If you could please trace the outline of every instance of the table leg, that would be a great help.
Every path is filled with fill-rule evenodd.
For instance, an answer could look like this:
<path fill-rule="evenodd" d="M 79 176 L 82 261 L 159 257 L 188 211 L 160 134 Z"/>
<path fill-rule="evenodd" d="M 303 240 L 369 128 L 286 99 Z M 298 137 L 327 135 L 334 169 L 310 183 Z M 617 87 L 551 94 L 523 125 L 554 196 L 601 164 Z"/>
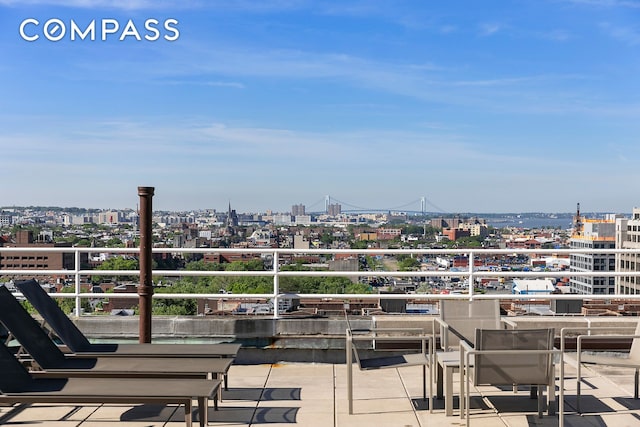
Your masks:
<path fill-rule="evenodd" d="M 445 368 L 444 376 L 445 382 L 444 392 L 445 396 L 445 412 L 446 416 L 453 416 L 453 383 L 454 367 L 447 365 Z"/>
<path fill-rule="evenodd" d="M 438 399 L 442 399 L 443 397 L 443 368 L 441 364 L 437 362 L 436 379 L 436 398 Z"/>

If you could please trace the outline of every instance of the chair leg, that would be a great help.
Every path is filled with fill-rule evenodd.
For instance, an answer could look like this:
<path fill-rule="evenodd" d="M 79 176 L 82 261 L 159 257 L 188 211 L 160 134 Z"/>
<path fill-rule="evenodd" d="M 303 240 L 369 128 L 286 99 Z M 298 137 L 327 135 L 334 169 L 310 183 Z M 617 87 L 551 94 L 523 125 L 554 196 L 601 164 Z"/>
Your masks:
<path fill-rule="evenodd" d="M 635 369 L 634 380 L 634 398 L 637 399 L 639 398 L 639 369 L 637 368 Z"/>
<path fill-rule="evenodd" d="M 446 366 L 444 370 L 444 377 L 445 385 L 444 389 L 445 399 L 445 412 L 446 416 L 453 416 L 453 381 L 454 369 L 450 366 Z"/>
<path fill-rule="evenodd" d="M 443 397 L 443 369 L 442 365 L 438 362 L 436 364 L 436 398 L 438 399 L 442 399 Z"/>
<path fill-rule="evenodd" d="M 537 389 L 538 409 L 538 417 L 541 418 L 543 417 L 544 405 L 543 387 L 541 386 L 537 386 L 536 389 Z"/>
<path fill-rule="evenodd" d="M 353 414 L 353 377 L 352 354 L 352 344 L 350 339 L 347 339 L 346 346 L 346 351 L 347 385 L 348 413 L 351 415 Z"/>
<path fill-rule="evenodd" d="M 424 365 L 422 366 L 423 374 L 423 400 L 425 400 L 427 399 L 427 395 L 426 376 L 426 365 Z"/>

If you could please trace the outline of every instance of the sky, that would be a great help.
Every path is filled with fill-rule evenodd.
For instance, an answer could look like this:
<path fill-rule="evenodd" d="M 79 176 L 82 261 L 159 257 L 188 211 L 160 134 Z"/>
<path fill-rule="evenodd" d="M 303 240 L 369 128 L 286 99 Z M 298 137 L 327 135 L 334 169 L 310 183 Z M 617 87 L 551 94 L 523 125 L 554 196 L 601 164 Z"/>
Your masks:
<path fill-rule="evenodd" d="M 153 210 L 227 209 L 229 204 L 239 212 L 290 211 L 293 204 L 305 204 L 308 211 L 323 211 L 326 198 L 348 209 L 421 210 L 423 198 L 428 212 L 573 212 L 579 202 L 583 211 L 626 213 L 640 202 L 640 0 L 497 0 L 407 1 L 332 0 L 0 0 L 0 159 L 1 165 L 0 206 L 51 206 L 113 209 L 136 208 L 139 186 L 154 186 Z M 94 21 L 95 31 L 82 36 Z"/>

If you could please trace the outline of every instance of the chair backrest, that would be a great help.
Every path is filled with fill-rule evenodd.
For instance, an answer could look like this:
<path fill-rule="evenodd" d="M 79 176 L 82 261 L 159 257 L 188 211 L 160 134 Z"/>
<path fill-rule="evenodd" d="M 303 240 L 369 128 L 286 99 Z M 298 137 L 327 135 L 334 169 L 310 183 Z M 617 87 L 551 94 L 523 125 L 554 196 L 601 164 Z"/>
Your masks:
<path fill-rule="evenodd" d="M 639 363 L 640 365 L 640 338 L 634 338 L 632 342 L 630 351 L 629 355 L 629 359 L 633 360 Z M 640 335 L 640 321 L 638 321 L 636 329 L 634 335 Z"/>
<path fill-rule="evenodd" d="M 8 330 L 20 343 L 40 366 L 45 369 L 60 367 L 65 361 L 65 357 L 62 352 L 35 320 L 5 286 L 0 286 L 0 320 Z"/>
<path fill-rule="evenodd" d="M 17 288 L 41 315 L 47 324 L 72 352 L 76 352 L 91 351 L 91 346 L 90 342 L 58 305 L 39 284 L 36 280 L 19 281 L 14 284 Z"/>
<path fill-rule="evenodd" d="M 553 357 L 552 353 L 536 354 L 523 352 L 522 354 L 486 354 L 478 353 L 474 355 L 474 384 L 480 385 L 549 384 Z M 554 329 L 493 330 L 480 329 L 476 331 L 476 350 L 552 350 L 554 345 Z"/>
<path fill-rule="evenodd" d="M 346 339 L 351 340 L 351 344 L 352 354 L 358 366 L 362 367 L 361 361 L 356 344 L 357 343 L 350 339 L 353 337 L 354 332 L 360 332 L 363 330 L 357 329 L 352 329 L 351 323 L 349 319 L 348 313 L 345 309 L 344 313 L 345 317 L 345 323 L 347 328 L 346 331 Z"/>
<path fill-rule="evenodd" d="M 440 319 L 449 326 L 449 330 L 441 329 L 441 347 L 445 350 L 452 347 L 458 346 L 461 338 L 473 345 L 475 341 L 475 330 L 479 328 L 492 329 L 500 329 L 501 325 L 499 300 L 495 299 L 480 299 L 471 301 L 467 299 L 440 300 Z"/>
<path fill-rule="evenodd" d="M 8 349 L 4 343 L 0 343 L 0 369 L 2 373 L 0 376 L 0 392 L 8 393 L 13 392 L 19 392 L 27 390 L 29 385 L 34 381 L 24 366 L 19 362 L 14 354 Z"/>

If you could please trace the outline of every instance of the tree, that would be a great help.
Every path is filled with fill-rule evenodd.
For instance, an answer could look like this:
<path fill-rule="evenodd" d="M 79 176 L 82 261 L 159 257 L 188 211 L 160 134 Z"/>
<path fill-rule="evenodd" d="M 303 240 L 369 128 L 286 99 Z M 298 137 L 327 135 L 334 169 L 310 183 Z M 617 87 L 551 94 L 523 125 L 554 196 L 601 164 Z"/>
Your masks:
<path fill-rule="evenodd" d="M 325 245 L 328 246 L 332 244 L 334 240 L 333 235 L 329 232 L 325 231 L 320 237 L 320 241 Z"/>
<path fill-rule="evenodd" d="M 100 270 L 139 270 L 139 263 L 137 259 L 128 258 L 122 257 L 114 257 L 106 260 L 99 266 L 95 269 Z M 103 276 L 93 275 L 91 279 L 93 283 L 100 283 L 104 277 L 109 277 L 113 280 L 113 276 Z M 135 276 L 118 276 L 118 280 L 126 280 L 131 281 L 135 280 Z"/>
<path fill-rule="evenodd" d="M 106 241 L 105 245 L 107 246 L 105 247 L 124 247 L 124 244 L 121 239 L 117 238 L 118 237 L 114 237 Z"/>
<path fill-rule="evenodd" d="M 413 258 L 408 256 L 404 256 L 401 260 L 398 261 L 398 270 L 401 271 L 410 271 L 414 270 L 420 266 L 420 262 L 417 258 Z"/>

